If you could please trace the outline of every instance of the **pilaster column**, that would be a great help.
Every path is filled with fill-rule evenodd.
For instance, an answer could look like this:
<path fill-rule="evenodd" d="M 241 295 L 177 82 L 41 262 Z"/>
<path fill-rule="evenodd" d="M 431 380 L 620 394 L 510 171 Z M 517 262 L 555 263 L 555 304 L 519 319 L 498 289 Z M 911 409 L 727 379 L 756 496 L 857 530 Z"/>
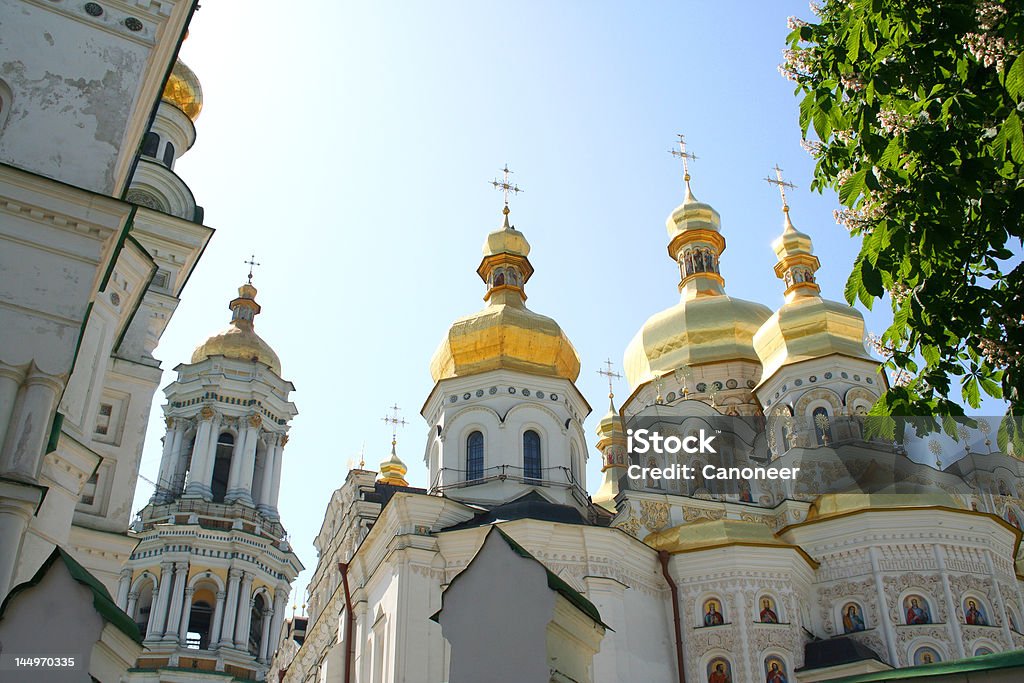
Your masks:
<path fill-rule="evenodd" d="M 277 467 L 277 461 L 279 460 L 281 448 L 280 443 L 281 435 L 267 435 L 268 442 L 262 480 L 259 495 L 257 508 L 265 514 L 269 515 L 273 509 L 270 503 L 272 497 L 274 472 Z"/>
<path fill-rule="evenodd" d="M 0 601 L 7 595 L 15 576 L 18 560 L 27 528 L 42 499 L 45 489 L 36 485 L 0 480 L 0 546 L 3 550 L 0 554 Z"/>
<path fill-rule="evenodd" d="M 261 627 L 261 640 L 258 657 L 258 661 L 266 664 L 269 658 L 270 648 L 270 639 L 271 623 L 274 613 L 273 607 L 263 615 Z"/>
<path fill-rule="evenodd" d="M 225 598 L 226 594 L 225 591 L 218 591 L 216 595 L 216 601 L 209 640 L 209 649 L 213 649 L 219 645 L 224 614 Z"/>
<path fill-rule="evenodd" d="M 214 414 L 213 410 L 207 406 L 200 411 L 198 428 L 193 446 L 192 456 L 188 474 L 188 482 L 185 489 L 186 495 L 208 497 L 210 493 L 209 488 L 203 477 L 206 467 L 206 460 L 208 453 L 208 447 Z"/>
<path fill-rule="evenodd" d="M 7 430 L 13 414 L 18 392 L 22 382 L 24 373 L 24 367 L 16 367 L 0 362 L 0 447 L 4 443 Z"/>
<path fill-rule="evenodd" d="M 127 606 L 125 611 L 134 621 L 136 617 L 135 613 L 139 594 L 133 591 L 128 593 L 127 600 Z"/>
<path fill-rule="evenodd" d="M 280 638 L 281 629 L 286 610 L 289 593 L 287 589 L 279 588 L 275 590 L 273 606 L 273 616 L 271 623 L 269 637 L 275 646 L 279 642 Z"/>
<path fill-rule="evenodd" d="M 878 552 L 876 547 L 871 547 L 868 551 L 875 583 L 879 619 L 887 650 L 888 662 L 893 668 L 900 666 L 897 647 L 895 630 L 892 623 L 886 613 L 889 603 L 885 593 L 883 577 L 880 571 L 880 564 L 878 558 Z"/>
<path fill-rule="evenodd" d="M 158 605 L 160 598 L 160 591 L 158 586 L 153 589 L 150 605 L 150 610 L 145 631 L 145 639 L 149 640 L 157 637 L 155 629 L 159 619 L 158 614 Z"/>
<path fill-rule="evenodd" d="M 119 608 L 127 612 L 126 608 L 128 601 L 132 572 L 131 568 L 124 568 L 120 573 L 117 592 L 116 603 Z"/>
<path fill-rule="evenodd" d="M 996 608 L 993 604 L 993 612 L 997 609 L 1003 611 L 1002 626 L 1002 632 L 1006 643 L 1013 647 L 1013 639 L 1011 630 L 1009 624 L 1009 619 L 1005 617 L 1009 612 L 1009 606 L 1007 601 L 1007 597 L 1003 595 L 999 580 L 1000 574 L 997 574 L 991 553 L 988 549 L 982 551 L 986 561 L 992 581 L 993 588 L 995 595 L 995 599 L 1000 607 Z"/>
<path fill-rule="evenodd" d="M 260 415 L 254 414 L 244 419 L 244 442 L 238 463 L 238 470 L 235 469 L 235 458 L 233 458 L 231 471 L 236 476 L 230 481 L 226 501 L 232 501 L 237 500 L 252 505 L 253 503 L 251 492 L 254 467 L 258 440 L 262 419 Z"/>
<path fill-rule="evenodd" d="M 239 597 L 238 612 L 236 618 L 234 638 L 235 647 L 241 650 L 247 650 L 248 646 L 248 635 L 252 610 L 254 602 L 251 595 L 251 590 L 254 576 L 246 571 L 243 576 Z"/>
<path fill-rule="evenodd" d="M 194 588 L 189 587 L 185 589 L 183 602 L 181 611 L 177 638 L 181 647 L 186 647 L 188 629 L 194 592 Z"/>
<path fill-rule="evenodd" d="M 161 637 L 164 632 L 170 595 L 172 591 L 172 577 L 174 562 L 161 562 L 160 584 L 154 592 L 154 598 L 150 622 L 150 626 L 147 630 L 147 639 Z"/>
<path fill-rule="evenodd" d="M 182 604 L 184 599 L 185 581 L 188 569 L 188 562 L 175 562 L 175 575 L 168 616 L 168 620 L 164 634 L 165 638 L 172 639 L 177 638 L 178 630 L 181 618 Z"/>
<path fill-rule="evenodd" d="M 945 551 L 943 547 L 937 545 L 933 547 L 937 564 L 939 568 L 943 586 L 943 590 L 948 612 L 947 618 L 948 626 L 951 632 L 956 658 L 963 658 L 967 656 L 965 650 L 962 631 L 956 612 L 958 603 L 954 600 L 947 570 L 947 560 Z"/>
<path fill-rule="evenodd" d="M 0 455 L 0 475 L 19 481 L 35 483 L 38 478 L 46 444 L 50 434 L 59 396 L 66 382 L 62 378 L 42 372 L 32 364 L 25 380 L 20 400 L 16 401 Z"/>
<path fill-rule="evenodd" d="M 225 605 L 225 612 L 221 631 L 220 646 L 225 647 L 233 647 L 234 643 L 233 637 L 237 611 L 240 579 L 242 574 L 242 570 L 231 568 L 229 572 L 228 590 Z"/>

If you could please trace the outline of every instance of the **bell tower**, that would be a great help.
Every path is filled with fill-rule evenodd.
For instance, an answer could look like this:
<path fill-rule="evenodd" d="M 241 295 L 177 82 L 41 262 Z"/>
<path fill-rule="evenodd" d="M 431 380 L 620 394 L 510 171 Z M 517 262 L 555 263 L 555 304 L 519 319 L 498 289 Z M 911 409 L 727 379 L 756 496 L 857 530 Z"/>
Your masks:
<path fill-rule="evenodd" d="M 278 511 L 278 495 L 289 424 L 297 412 L 289 397 L 294 385 L 281 377 L 281 364 L 274 350 L 254 331 L 254 319 L 261 312 L 251 274 L 230 303 L 231 324 L 196 347 L 190 362 L 177 366 L 178 378 L 165 389 L 166 432 L 157 488 L 132 528 L 139 543 L 122 574 L 117 597 L 119 605 L 135 620 L 144 636 L 146 651 L 135 667 L 146 672 L 172 667 L 222 671 L 241 679 L 262 680 L 279 635 L 292 582 L 303 567 L 289 545 Z"/>

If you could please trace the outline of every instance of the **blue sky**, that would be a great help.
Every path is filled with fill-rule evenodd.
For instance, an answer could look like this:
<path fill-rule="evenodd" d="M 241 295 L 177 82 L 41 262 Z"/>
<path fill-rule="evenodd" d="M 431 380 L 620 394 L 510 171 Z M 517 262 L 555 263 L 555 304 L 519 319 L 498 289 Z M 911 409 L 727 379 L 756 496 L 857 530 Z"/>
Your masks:
<path fill-rule="evenodd" d="M 246 276 L 248 254 L 257 254 L 258 332 L 277 350 L 299 411 L 285 455 L 281 497 L 282 519 L 307 570 L 294 585 L 302 590 L 317 559 L 312 545 L 331 493 L 341 484 L 365 441 L 369 468 L 388 456 L 390 429 L 381 419 L 396 401 L 409 425 L 399 432 L 399 453 L 410 467 L 410 483 L 426 485 L 423 451 L 428 427 L 417 412 L 431 389 L 428 361 L 451 321 L 482 307 L 483 286 L 475 273 L 484 236 L 500 225 L 502 198 L 489 184 L 507 161 L 524 193 L 514 199 L 511 218 L 530 241 L 536 274 L 527 287 L 530 308 L 559 320 L 583 359 L 578 386 L 596 410 L 585 425 L 589 436 L 605 411 L 607 386 L 597 371 L 607 356 L 620 368 L 623 349 L 648 316 L 677 302 L 677 269 L 666 253 L 665 218 L 682 199 L 681 167 L 667 152 L 681 132 L 699 157 L 692 167 L 694 194 L 718 209 L 728 245 L 721 263 L 729 294 L 777 307 L 783 301 L 770 244 L 782 227 L 778 192 L 763 180 L 777 162 L 798 189 L 789 193 L 794 224 L 814 238 L 824 296 L 839 299 L 858 246 L 832 218 L 837 199 L 807 190 L 814 164 L 801 147 L 793 85 L 777 74 L 789 14 L 810 18 L 806 1 L 624 2 L 570 0 L 507 3 L 390 1 L 278 3 L 252 0 L 244 4 L 207 1 L 196 14 L 181 56 L 202 81 L 205 97 L 196 146 L 175 167 L 206 211 L 206 223 L 217 230 L 156 353 L 165 363 L 164 385 L 196 345 L 228 323 L 227 303 Z M 155 480 L 163 431 L 157 394 L 141 472 Z M 591 436 L 587 486 L 594 492 L 600 483 L 600 459 Z M 886 329 L 887 305 L 865 313 L 871 332 Z M 135 509 L 143 506 L 152 489 L 141 483 Z M 630 394 L 624 380 L 615 387 L 620 398 Z M 1004 408 L 991 401 L 986 412 L 1002 414 Z"/>

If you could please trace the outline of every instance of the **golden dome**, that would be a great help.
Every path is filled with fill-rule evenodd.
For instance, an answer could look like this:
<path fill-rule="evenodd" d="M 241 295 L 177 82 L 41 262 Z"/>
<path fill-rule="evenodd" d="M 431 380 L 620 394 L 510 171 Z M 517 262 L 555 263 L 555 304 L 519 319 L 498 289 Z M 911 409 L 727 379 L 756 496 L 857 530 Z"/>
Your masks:
<path fill-rule="evenodd" d="M 502 292 L 491 297 L 488 306 L 482 310 L 454 322 L 433 357 L 430 368 L 434 382 L 453 377 L 470 375 L 497 369 L 509 369 L 576 381 L 580 371 L 580 361 L 575 349 L 558 324 L 552 319 L 529 310 L 513 292 Z"/>
<path fill-rule="evenodd" d="M 771 314 L 771 310 L 760 304 L 730 297 L 725 294 L 684 299 L 674 306 L 650 317 L 626 348 L 624 365 L 626 376 L 631 386 L 636 387 L 658 375 L 686 366 L 741 359 L 757 361 L 758 357 L 753 348 L 754 335 Z"/>
<path fill-rule="evenodd" d="M 670 243 L 683 233 L 697 231 L 708 231 L 719 232 L 721 223 L 720 215 L 712 206 L 696 199 L 691 192 L 688 175 L 685 186 L 686 190 L 684 200 L 679 206 L 674 209 L 666 221 L 666 226 Z M 675 251 L 670 247 L 670 256 L 675 257 Z"/>
<path fill-rule="evenodd" d="M 580 361 L 575 349 L 558 324 L 552 319 L 534 312 L 525 306 L 525 284 L 533 274 L 533 268 L 527 257 L 530 248 L 525 236 L 510 225 L 507 206 L 503 209 L 504 219 L 503 226 L 487 236 L 483 250 L 483 258 L 477 272 L 488 288 L 484 298 L 488 305 L 482 310 L 454 321 L 431 360 L 430 370 L 434 381 L 500 369 L 514 370 L 575 381 L 580 373 Z"/>
<path fill-rule="evenodd" d="M 396 449 L 396 441 L 392 440 L 391 456 L 380 464 L 380 477 L 378 481 L 385 484 L 400 486 L 410 486 L 404 477 L 407 472 L 407 467 L 401 459 L 397 456 Z"/>
<path fill-rule="evenodd" d="M 820 265 L 814 254 L 810 236 L 796 230 L 791 221 L 788 207 L 784 206 L 784 231 L 772 244 L 778 259 L 774 272 L 786 283 L 786 301 L 762 326 L 754 336 L 754 347 L 763 366 L 762 384 L 784 366 L 803 361 L 835 354 L 872 361 L 863 344 L 865 328 L 863 317 L 858 310 L 843 303 L 822 299 L 814 275 Z"/>
<path fill-rule="evenodd" d="M 202 107 L 202 90 L 198 79 L 192 70 L 181 61 L 177 60 L 168 79 L 161 99 L 167 102 L 182 111 L 194 122 L 198 117 Z"/>
<path fill-rule="evenodd" d="M 210 337 L 196 348 L 192 354 L 191 363 L 197 363 L 213 356 L 222 356 L 227 358 L 267 364 L 276 374 L 281 375 L 281 366 L 279 358 L 273 350 L 253 329 L 253 317 L 261 311 L 260 306 L 255 302 L 256 288 L 249 283 L 239 288 L 239 296 L 228 305 L 233 314 L 230 326 L 223 331 Z"/>
<path fill-rule="evenodd" d="M 863 344 L 865 323 L 859 311 L 845 304 L 824 299 L 818 296 L 807 296 L 797 298 L 783 305 L 762 325 L 753 338 L 754 348 L 763 365 L 762 382 L 766 381 L 782 367 L 806 360 L 837 354 L 872 361 Z"/>

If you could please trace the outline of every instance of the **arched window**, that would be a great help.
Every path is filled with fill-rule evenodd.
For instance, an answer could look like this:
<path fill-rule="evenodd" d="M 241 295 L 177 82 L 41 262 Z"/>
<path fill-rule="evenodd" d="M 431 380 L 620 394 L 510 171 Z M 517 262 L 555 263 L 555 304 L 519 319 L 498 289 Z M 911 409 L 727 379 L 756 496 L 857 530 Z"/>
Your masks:
<path fill-rule="evenodd" d="M 832 436 L 828 411 L 823 407 L 819 407 L 814 409 L 812 416 L 817 442 L 820 445 L 829 445 L 832 441 Z"/>
<path fill-rule="evenodd" d="M 211 486 L 214 502 L 223 502 L 227 491 L 231 462 L 235 441 L 234 435 L 228 432 L 224 432 L 218 438 Z"/>
<path fill-rule="evenodd" d="M 523 461 L 524 477 L 528 483 L 539 483 L 531 480 L 539 480 L 541 476 L 541 440 L 539 435 L 536 431 L 531 430 L 524 432 L 523 439 Z"/>
<path fill-rule="evenodd" d="M 145 637 L 147 632 L 148 624 L 153 601 L 153 581 L 147 580 L 137 591 L 138 595 L 133 616 L 134 620 L 137 625 L 142 636 Z"/>
<path fill-rule="evenodd" d="M 212 611 L 210 605 L 204 601 L 193 601 L 188 618 L 189 620 L 187 628 L 186 645 L 187 649 L 209 649 L 209 645 Z"/>
<path fill-rule="evenodd" d="M 143 138 L 142 149 L 142 154 L 151 157 L 156 157 L 158 151 L 160 140 L 159 135 L 153 132 L 147 132 Z"/>
<path fill-rule="evenodd" d="M 262 593 L 260 593 L 253 599 L 250 623 L 249 622 L 248 649 L 251 655 L 258 656 L 260 653 L 263 628 L 263 621 L 267 616 L 267 606 Z"/>
<path fill-rule="evenodd" d="M 484 440 L 482 432 L 478 431 L 474 431 L 467 437 L 466 481 L 471 481 L 478 480 L 483 478 L 484 461 Z"/>
<path fill-rule="evenodd" d="M 163 161 L 164 165 L 171 169 L 175 158 L 175 149 L 172 143 L 168 142 L 165 148 L 163 157 Z"/>
<path fill-rule="evenodd" d="M 582 483 L 580 479 L 580 475 L 579 458 L 577 449 L 575 443 L 571 443 L 570 460 L 570 465 L 571 483 L 582 486 Z"/>

